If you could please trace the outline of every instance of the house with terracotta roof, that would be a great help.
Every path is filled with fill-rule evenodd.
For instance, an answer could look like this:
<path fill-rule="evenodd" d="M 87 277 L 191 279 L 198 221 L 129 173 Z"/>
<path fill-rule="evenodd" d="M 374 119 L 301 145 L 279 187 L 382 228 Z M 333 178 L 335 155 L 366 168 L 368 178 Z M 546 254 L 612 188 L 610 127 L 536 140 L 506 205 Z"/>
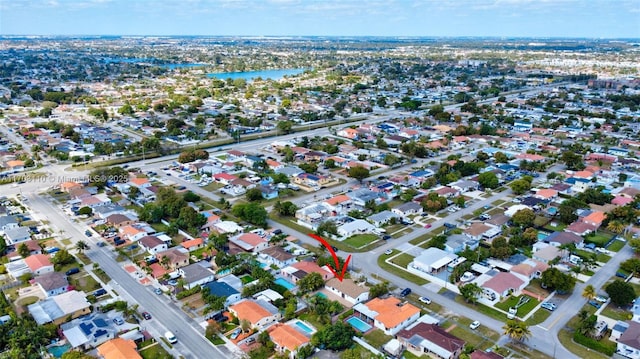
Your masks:
<path fill-rule="evenodd" d="M 338 136 L 343 137 L 354 140 L 358 138 L 359 132 L 355 129 L 347 127 L 347 128 L 342 129 L 336 133 Z"/>
<path fill-rule="evenodd" d="M 516 159 L 525 160 L 529 162 L 540 162 L 544 161 L 545 157 L 540 155 L 534 154 L 525 153 L 521 153 L 521 154 L 516 155 Z"/>
<path fill-rule="evenodd" d="M 180 245 L 181 247 L 186 249 L 187 251 L 192 252 L 204 247 L 204 240 L 201 238 L 195 238 L 191 240 L 183 241 Z"/>
<path fill-rule="evenodd" d="M 451 334 L 436 324 L 428 324 L 423 322 L 419 322 L 412 326 L 399 332 L 396 337 L 405 348 L 417 356 L 421 356 L 425 354 L 428 356 L 434 356 L 439 358 L 452 359 L 458 358 L 464 349 L 465 341 Z"/>
<path fill-rule="evenodd" d="M 139 239 L 138 244 L 150 254 L 154 255 L 160 252 L 166 251 L 168 247 L 166 243 L 155 236 L 151 235 L 152 236 L 145 236 Z"/>
<path fill-rule="evenodd" d="M 28 266 L 32 274 L 36 276 L 46 273 L 53 272 L 54 270 L 54 266 L 51 262 L 49 256 L 44 254 L 38 254 L 34 255 L 31 255 L 24 259 L 25 264 Z"/>
<path fill-rule="evenodd" d="M 353 305 L 363 302 L 369 299 L 369 288 L 365 282 L 357 283 L 352 279 L 348 278 L 345 278 L 341 281 L 336 278 L 331 278 L 325 284 L 325 289 L 326 289 L 339 297 L 347 301 Z"/>
<path fill-rule="evenodd" d="M 509 294 L 518 295 L 525 288 L 528 283 L 514 274 L 507 272 L 500 272 L 482 284 L 481 287 L 486 295 L 498 299 L 508 296 Z"/>
<path fill-rule="evenodd" d="M 415 321 L 420 317 L 420 309 L 407 302 L 401 302 L 398 298 L 392 297 L 386 298 L 376 298 L 366 303 L 361 303 L 357 304 L 353 307 L 354 311 L 354 316 L 370 325 L 380 329 L 387 335 L 394 335 Z"/>
<path fill-rule="evenodd" d="M 127 226 L 120 227 L 119 232 L 123 238 L 125 238 L 132 242 L 133 242 L 137 241 L 146 236 L 149 235 L 146 231 L 141 228 L 138 227 L 133 225 L 127 225 Z"/>
<path fill-rule="evenodd" d="M 24 168 L 25 162 L 21 160 L 11 160 L 5 162 L 5 167 L 13 171 L 20 171 L 24 170 Z"/>
<path fill-rule="evenodd" d="M 290 281 L 294 283 L 303 278 L 307 275 L 311 273 L 316 273 L 320 274 L 325 281 L 329 280 L 329 279 L 334 277 L 333 273 L 326 266 L 320 267 L 315 262 L 307 261 L 300 261 L 282 269 L 280 272 L 281 275 Z"/>
<path fill-rule="evenodd" d="M 257 300 L 246 299 L 235 304 L 229 307 L 229 311 L 241 321 L 246 319 L 251 325 L 251 326 L 259 330 L 263 330 L 273 324 L 278 322 L 282 317 L 282 316 L 278 308 L 267 302 L 261 299 Z"/>
<path fill-rule="evenodd" d="M 594 226 L 596 229 L 600 227 L 605 218 L 605 213 L 601 211 L 592 211 L 590 214 L 582 218 L 581 221 L 590 225 Z"/>
<path fill-rule="evenodd" d="M 515 274 L 519 276 L 524 280 L 528 282 L 535 278 L 540 278 L 542 274 L 545 270 L 549 268 L 549 265 L 544 262 L 532 259 L 528 259 L 523 262 L 516 265 L 511 268 L 510 272 Z M 551 248 L 557 248 L 552 246 L 548 246 Z"/>
<path fill-rule="evenodd" d="M 539 189 L 534 196 L 535 197 L 541 199 L 545 201 L 551 201 L 556 199 L 558 195 L 558 191 L 557 191 L 553 189 Z"/>
<path fill-rule="evenodd" d="M 300 331 L 289 324 L 276 323 L 267 329 L 267 331 L 271 340 L 275 345 L 275 350 L 280 353 L 284 353 L 288 351 L 290 359 L 296 359 L 298 350 L 302 347 L 309 344 L 310 340 L 307 336 Z"/>
<path fill-rule="evenodd" d="M 152 186 L 148 178 L 142 177 L 134 177 L 129 180 L 129 184 L 134 187 L 141 188 Z"/>
<path fill-rule="evenodd" d="M 80 184 L 75 182 L 67 181 L 68 182 L 63 182 L 59 184 L 60 191 L 67 193 L 74 189 L 81 189 L 83 186 Z"/>
<path fill-rule="evenodd" d="M 255 253 L 265 249 L 268 247 L 268 240 L 254 233 L 244 233 L 240 235 L 230 238 L 229 241 L 238 247 L 245 251 Z"/>
<path fill-rule="evenodd" d="M 227 185 L 238 178 L 239 177 L 229 174 L 222 172 L 224 173 L 219 173 L 212 176 L 213 179 L 220 183 Z"/>
<path fill-rule="evenodd" d="M 142 357 L 136 350 L 137 346 L 135 342 L 130 339 L 126 339 L 118 337 L 110 340 L 104 343 L 97 348 L 97 352 L 100 357 L 104 359 L 142 359 Z"/>

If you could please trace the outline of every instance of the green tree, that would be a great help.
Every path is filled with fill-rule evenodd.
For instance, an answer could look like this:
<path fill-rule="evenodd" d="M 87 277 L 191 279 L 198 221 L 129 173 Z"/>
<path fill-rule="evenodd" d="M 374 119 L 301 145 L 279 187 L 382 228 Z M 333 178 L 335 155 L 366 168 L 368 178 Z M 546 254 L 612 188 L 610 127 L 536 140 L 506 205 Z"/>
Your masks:
<path fill-rule="evenodd" d="M 278 201 L 274 204 L 274 208 L 280 216 L 294 216 L 296 212 L 298 209 L 297 205 L 290 201 L 282 202 Z"/>
<path fill-rule="evenodd" d="M 526 228 L 532 226 L 535 220 L 536 216 L 533 210 L 527 208 L 517 211 L 512 217 L 512 222 L 516 225 L 522 228 Z"/>
<path fill-rule="evenodd" d="M 508 157 L 502 152 L 496 152 L 493 156 L 494 160 L 498 163 L 507 163 L 508 161 Z"/>
<path fill-rule="evenodd" d="M 317 226 L 316 232 L 317 234 L 322 236 L 328 234 L 336 235 L 338 234 L 337 229 L 337 227 L 334 221 L 325 221 L 321 223 Z"/>
<path fill-rule="evenodd" d="M 76 246 L 75 247 L 78 252 L 81 253 L 86 250 L 90 248 L 88 244 L 83 240 L 78 240 L 80 241 L 76 242 Z"/>
<path fill-rule="evenodd" d="M 72 350 L 74 351 L 69 351 L 64 353 L 61 357 L 61 359 L 94 359 L 94 357 L 90 355 L 78 351 Z"/>
<path fill-rule="evenodd" d="M 475 283 L 469 283 L 459 287 L 460 293 L 462 295 L 466 302 L 471 303 L 477 303 L 478 299 L 482 293 L 482 288 L 481 288 Z"/>
<path fill-rule="evenodd" d="M 89 216 L 92 215 L 93 211 L 91 207 L 86 206 L 82 206 L 78 211 L 78 214 L 81 215 L 85 215 Z"/>
<path fill-rule="evenodd" d="M 17 250 L 18 254 L 23 258 L 25 258 L 29 256 L 30 255 L 30 251 L 26 243 L 22 243 L 18 246 Z"/>
<path fill-rule="evenodd" d="M 297 282 L 298 287 L 301 293 L 303 294 L 314 291 L 324 286 L 324 281 L 322 277 L 319 273 L 312 273 L 308 274 Z"/>
<path fill-rule="evenodd" d="M 586 166 L 582 156 L 577 154 L 572 151 L 568 150 L 569 151 L 564 151 L 560 157 L 560 160 L 566 165 L 567 169 L 577 171 L 583 170 Z"/>
<path fill-rule="evenodd" d="M 389 293 L 389 282 L 385 281 L 383 281 L 371 286 L 369 290 L 369 294 L 371 298 L 376 298 L 386 294 Z"/>
<path fill-rule="evenodd" d="M 573 290 L 577 279 L 570 274 L 565 274 L 555 267 L 551 267 L 543 272 L 541 277 L 541 281 L 542 285 L 548 288 L 556 290 L 560 294 L 567 293 Z"/>
<path fill-rule="evenodd" d="M 514 181 L 510 184 L 510 187 L 515 194 L 518 195 L 524 194 L 526 192 L 530 190 L 530 186 L 531 186 L 529 182 L 523 179 L 519 179 Z"/>
<path fill-rule="evenodd" d="M 611 299 L 611 301 L 619 307 L 623 307 L 629 304 L 636 299 L 637 295 L 632 285 L 626 282 L 620 280 L 616 280 L 609 284 L 604 289 Z"/>
<path fill-rule="evenodd" d="M 481 173 L 478 177 L 478 181 L 481 186 L 485 188 L 493 189 L 498 187 L 499 186 L 499 182 L 498 178 L 495 173 L 489 171 Z"/>
<path fill-rule="evenodd" d="M 312 336 L 311 343 L 315 346 L 322 346 L 329 350 L 340 351 L 349 348 L 353 345 L 353 341 L 352 337 L 356 334 L 354 330 L 351 326 L 346 324 L 341 321 L 339 321 L 334 324 L 321 329 Z"/>
<path fill-rule="evenodd" d="M 502 236 L 495 238 L 492 242 L 490 251 L 492 256 L 501 259 L 507 258 L 511 255 L 512 251 L 511 247 L 509 246 L 505 237 Z"/>
<path fill-rule="evenodd" d="M 583 289 L 582 296 L 588 300 L 591 300 L 595 298 L 596 296 L 596 291 L 594 286 L 590 284 Z"/>
<path fill-rule="evenodd" d="M 194 203 L 194 202 L 198 202 L 201 198 L 200 196 L 191 191 L 188 191 L 183 194 L 183 198 L 185 202 Z"/>
<path fill-rule="evenodd" d="M 256 202 L 253 202 L 245 204 L 237 204 L 233 206 L 231 211 L 233 215 L 242 219 L 250 223 L 261 227 L 266 228 L 267 224 L 268 213 L 264 207 L 260 204 Z"/>
<path fill-rule="evenodd" d="M 527 324 L 524 322 L 516 320 L 508 320 L 504 326 L 503 325 L 504 334 L 513 340 L 520 341 L 524 341 L 528 339 L 531 335 L 530 329 L 529 329 Z"/>
<path fill-rule="evenodd" d="M 366 178 L 370 176 L 370 172 L 367 168 L 360 166 L 349 167 L 348 175 L 349 177 L 354 178 L 361 182 Z"/>
<path fill-rule="evenodd" d="M 251 202 L 257 202 L 263 200 L 262 191 L 258 188 L 252 188 L 248 190 L 247 191 L 245 195 L 246 199 Z"/>

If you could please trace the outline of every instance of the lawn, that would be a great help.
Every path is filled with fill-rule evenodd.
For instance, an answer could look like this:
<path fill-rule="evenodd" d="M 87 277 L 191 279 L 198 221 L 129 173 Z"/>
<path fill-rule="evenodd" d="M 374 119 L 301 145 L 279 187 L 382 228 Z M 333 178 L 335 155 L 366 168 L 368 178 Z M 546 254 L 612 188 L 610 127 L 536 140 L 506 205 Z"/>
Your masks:
<path fill-rule="evenodd" d="M 385 335 L 383 331 L 379 329 L 376 329 L 363 336 L 365 340 L 375 348 L 378 348 L 382 346 L 387 343 L 387 342 L 393 338 L 392 336 Z"/>
<path fill-rule="evenodd" d="M 76 287 L 76 289 L 86 292 L 92 292 L 97 289 L 101 287 L 99 283 L 90 275 L 87 274 L 81 277 L 75 277 L 70 280 L 70 284 Z"/>
<path fill-rule="evenodd" d="M 407 350 L 402 353 L 402 354 L 405 359 L 426 359 L 431 358 L 425 354 L 421 355 L 422 356 L 417 356 L 409 351 Z"/>
<path fill-rule="evenodd" d="M 611 243 L 607 248 L 608 250 L 612 251 L 617 252 L 623 248 L 626 243 L 625 241 L 620 240 L 616 240 L 612 242 Z"/>
<path fill-rule="evenodd" d="M 461 339 L 465 340 L 468 345 L 472 345 L 473 347 L 478 348 L 484 350 L 492 346 L 494 344 L 490 341 L 488 341 L 480 335 L 477 334 L 460 326 L 456 326 L 456 327 L 450 330 L 449 333 Z"/>
<path fill-rule="evenodd" d="M 384 270 L 388 272 L 410 281 L 420 286 L 429 283 L 429 281 L 423 278 L 418 276 L 396 267 L 384 261 L 390 256 L 384 255 L 378 256 L 378 265 Z M 398 253 L 398 250 L 393 250 L 391 256 Z"/>
<path fill-rule="evenodd" d="M 164 232 L 166 233 L 168 229 L 168 226 L 162 223 L 152 223 L 151 226 L 153 228 L 158 232 Z"/>
<path fill-rule="evenodd" d="M 481 313 L 491 317 L 502 322 L 506 321 L 506 316 L 504 313 L 500 312 L 493 308 L 480 304 L 471 304 L 466 302 L 463 297 L 459 295 L 460 296 L 456 296 L 455 301 L 475 310 Z"/>
<path fill-rule="evenodd" d="M 173 359 L 173 356 L 171 355 L 158 343 L 158 344 L 151 346 L 150 346 L 145 349 L 140 351 L 139 354 L 145 359 Z"/>
<path fill-rule="evenodd" d="M 606 232 L 599 232 L 592 236 L 590 235 L 586 237 L 585 242 L 590 243 L 594 243 L 598 246 L 603 247 L 610 241 L 613 236 L 614 235 Z"/>
<path fill-rule="evenodd" d="M 112 280 L 111 279 L 101 268 L 95 268 L 94 270 L 93 268 L 93 273 L 97 275 L 99 279 L 105 283 L 107 283 Z"/>
<path fill-rule="evenodd" d="M 406 268 L 408 264 L 412 262 L 415 257 L 405 253 L 402 253 L 390 260 L 393 262 L 393 263 L 404 268 Z"/>
<path fill-rule="evenodd" d="M 360 234 L 350 237 L 342 242 L 354 248 L 358 249 L 369 244 L 378 239 L 378 236 L 374 234 Z"/>
<path fill-rule="evenodd" d="M 242 283 L 242 284 L 246 284 L 251 282 L 254 281 L 254 278 L 249 275 L 246 275 L 240 278 Z"/>
<path fill-rule="evenodd" d="M 548 290 L 542 288 L 540 284 L 541 283 L 540 279 L 536 278 L 536 279 L 531 280 L 530 283 L 525 289 L 530 292 L 540 295 L 541 297 L 542 298 L 546 297 L 550 294 Z"/>
<path fill-rule="evenodd" d="M 414 244 L 412 245 L 417 245 L 430 239 L 434 236 L 432 233 L 441 233 L 444 229 L 444 227 L 440 227 L 436 229 L 434 229 L 431 233 L 427 233 L 423 235 L 409 241 L 409 243 Z"/>
<path fill-rule="evenodd" d="M 545 321 L 551 314 L 552 312 L 548 310 L 541 308 L 540 308 L 526 320 L 526 323 L 530 326 L 536 325 L 541 323 Z"/>
<path fill-rule="evenodd" d="M 528 302 L 520 307 L 517 312 L 517 316 L 521 317 L 525 315 L 531 311 L 539 302 L 535 299 L 529 296 L 524 296 L 529 298 Z M 516 297 L 512 296 L 506 300 L 498 303 L 494 306 L 505 311 L 509 311 L 509 308 L 513 307 L 518 303 L 520 296 Z"/>
<path fill-rule="evenodd" d="M 552 232 L 557 231 L 562 231 L 568 226 L 565 224 L 559 223 L 554 221 L 544 227 L 547 230 Z M 553 225 L 555 222 L 555 226 Z"/>
<path fill-rule="evenodd" d="M 627 320 L 631 317 L 631 313 L 629 311 L 619 308 L 618 308 L 613 304 L 609 303 L 605 309 L 603 310 L 601 314 L 613 319 L 618 320 L 623 320 L 621 321 Z"/>

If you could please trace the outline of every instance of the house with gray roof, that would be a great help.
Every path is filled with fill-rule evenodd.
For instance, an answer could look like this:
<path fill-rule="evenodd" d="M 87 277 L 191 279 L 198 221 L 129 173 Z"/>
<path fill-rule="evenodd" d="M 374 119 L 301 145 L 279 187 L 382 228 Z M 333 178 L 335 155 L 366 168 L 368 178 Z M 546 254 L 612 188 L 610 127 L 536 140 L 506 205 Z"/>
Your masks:
<path fill-rule="evenodd" d="M 399 215 L 399 216 L 406 217 L 410 215 L 415 215 L 420 214 L 424 211 L 423 210 L 422 206 L 418 203 L 414 202 L 407 202 L 397 207 L 392 209 L 391 211 Z"/>
<path fill-rule="evenodd" d="M 69 284 L 66 275 L 62 273 L 58 272 L 48 272 L 34 278 L 34 282 L 38 287 L 45 295 L 45 297 L 50 297 L 58 295 L 67 292 L 69 288 Z"/>
<path fill-rule="evenodd" d="M 109 340 L 115 338 L 119 330 L 120 330 L 107 315 L 100 313 L 95 313 L 90 315 L 75 319 L 70 322 L 62 324 L 60 327 L 65 337 L 72 348 L 80 348 L 85 350 L 89 350 L 96 347 Z"/>
<path fill-rule="evenodd" d="M 31 239 L 31 234 L 28 227 L 17 227 L 15 228 L 11 228 L 7 229 L 4 233 L 5 238 L 8 244 L 14 244 L 26 241 Z"/>
<path fill-rule="evenodd" d="M 367 217 L 367 221 L 378 227 L 380 227 L 388 223 L 394 218 L 398 218 L 400 216 L 399 215 L 389 210 L 384 210 L 386 211 L 379 212 Z"/>
<path fill-rule="evenodd" d="M 356 219 L 356 220 L 346 223 L 342 225 L 337 228 L 338 235 L 344 239 L 352 236 L 356 234 L 371 233 L 377 228 L 365 220 L 360 219 Z"/>
<path fill-rule="evenodd" d="M 3 234 L 6 230 L 16 228 L 19 226 L 17 221 L 15 217 L 11 215 L 7 215 L 3 216 L 0 216 L 0 234 Z"/>
<path fill-rule="evenodd" d="M 208 269 L 197 263 L 194 263 L 181 268 L 178 271 L 184 280 L 185 281 L 184 288 L 186 289 L 190 289 L 196 286 L 205 284 L 214 280 L 215 278 L 215 273 Z"/>
<path fill-rule="evenodd" d="M 347 193 L 347 196 L 351 199 L 354 204 L 361 207 L 365 206 L 367 202 L 371 201 L 375 201 L 379 199 L 379 194 L 373 191 L 366 188 L 363 188 Z"/>
<path fill-rule="evenodd" d="M 456 254 L 464 250 L 468 247 L 469 249 L 474 250 L 479 246 L 479 241 L 474 239 L 469 238 L 464 235 L 459 234 L 455 234 L 448 237 L 445 246 L 444 250 L 449 253 L 454 253 Z"/>

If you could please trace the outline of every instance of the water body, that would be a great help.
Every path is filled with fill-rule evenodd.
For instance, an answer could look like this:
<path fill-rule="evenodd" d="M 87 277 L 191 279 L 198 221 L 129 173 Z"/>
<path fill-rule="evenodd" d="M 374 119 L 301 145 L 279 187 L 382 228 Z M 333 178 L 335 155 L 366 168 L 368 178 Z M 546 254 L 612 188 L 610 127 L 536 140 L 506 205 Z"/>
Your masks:
<path fill-rule="evenodd" d="M 111 63 L 136 63 L 170 69 L 188 68 L 201 67 L 206 66 L 205 64 L 193 63 L 161 63 L 160 60 L 153 58 L 123 58 L 118 57 L 114 58 L 104 58 L 103 61 L 108 64 Z"/>
<path fill-rule="evenodd" d="M 290 76 L 299 74 L 305 71 L 302 67 L 297 69 L 283 69 L 269 70 L 251 71 L 237 72 L 215 73 L 211 73 L 206 76 L 211 78 L 215 78 L 225 80 L 229 78 L 233 80 L 238 79 L 252 80 L 259 77 L 263 79 L 268 79 L 277 80 L 281 79 L 285 76 Z"/>

